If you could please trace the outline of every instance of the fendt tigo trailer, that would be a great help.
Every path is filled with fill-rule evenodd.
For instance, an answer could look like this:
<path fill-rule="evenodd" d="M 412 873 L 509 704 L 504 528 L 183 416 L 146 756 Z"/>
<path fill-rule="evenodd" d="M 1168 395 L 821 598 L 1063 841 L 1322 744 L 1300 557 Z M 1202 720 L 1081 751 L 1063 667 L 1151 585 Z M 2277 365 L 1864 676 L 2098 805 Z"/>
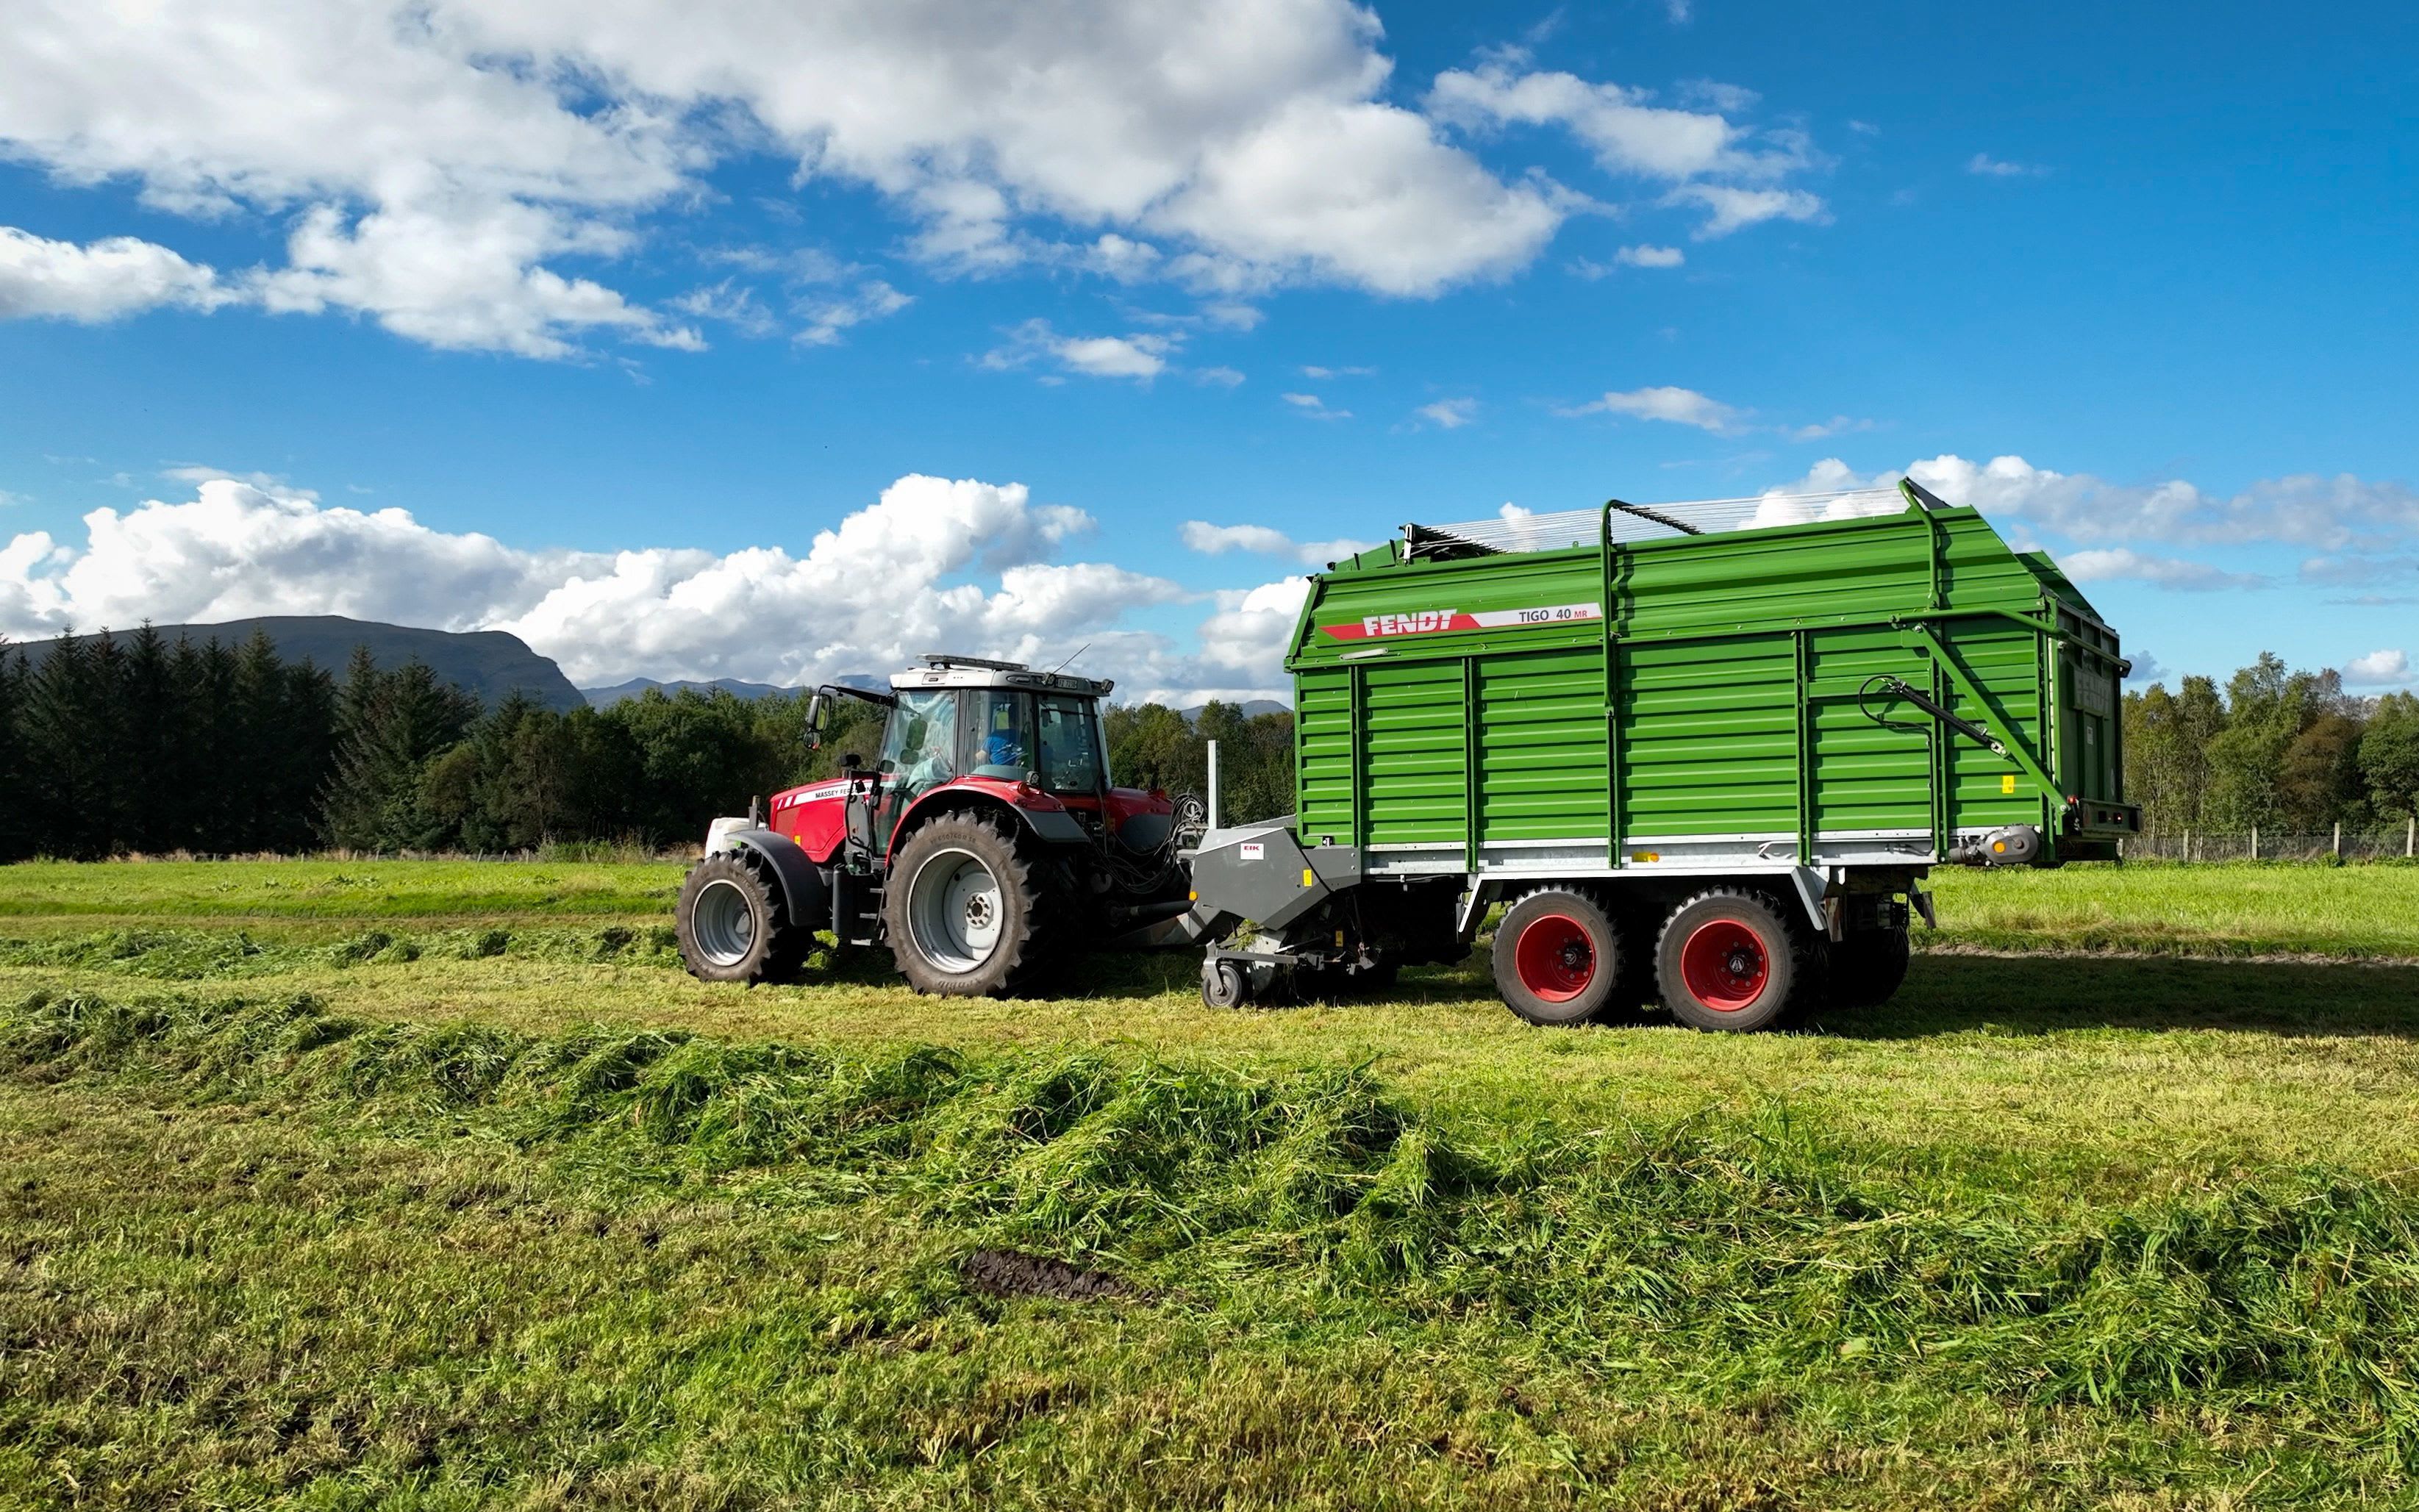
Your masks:
<path fill-rule="evenodd" d="M 1490 905 L 1508 904 L 1494 934 L 1493 975 L 1507 1006 L 1533 1024 L 1576 1024 L 1658 1000 L 1682 1022 L 1704 1029 L 1762 1029 L 1819 1007 L 1884 1001 L 1905 976 L 1909 909 L 1932 918 L 1920 881 L 1935 864 L 2036 865 L 2113 857 L 2140 821 L 2121 793 L 2119 638 L 2044 553 L 2012 551 L 1974 509 L 1951 507 L 1910 481 L 1894 490 L 1518 515 L 1471 525 L 1421 527 L 1315 577 L 1287 662 L 1296 688 L 1297 815 L 1209 832 L 1193 856 L 1191 929 L 1212 940 L 1202 971 L 1205 1000 L 1230 1006 L 1307 976 L 1323 984 L 1390 980 L 1397 966 L 1462 959 Z"/>

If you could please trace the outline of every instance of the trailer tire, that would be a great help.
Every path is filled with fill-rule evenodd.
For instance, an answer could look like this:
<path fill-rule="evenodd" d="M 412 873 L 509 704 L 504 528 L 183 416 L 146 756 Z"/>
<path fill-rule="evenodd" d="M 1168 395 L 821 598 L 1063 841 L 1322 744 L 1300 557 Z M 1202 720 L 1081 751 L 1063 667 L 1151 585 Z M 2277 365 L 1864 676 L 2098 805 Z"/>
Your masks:
<path fill-rule="evenodd" d="M 750 850 L 710 855 L 691 869 L 683 884 L 674 917 L 679 953 L 690 974 L 708 982 L 736 982 L 750 985 L 795 981 L 815 943 L 811 930 L 787 919 L 785 901 L 766 862 Z"/>
<path fill-rule="evenodd" d="M 1615 988 L 1623 973 L 1624 940 L 1611 916 L 1594 896 L 1571 889 L 1548 888 L 1531 893 L 1511 905 L 1495 929 L 1492 968 L 1499 992 L 1511 1011 L 1527 1023 L 1543 1027 L 1569 1027 L 1595 1021 L 1613 1006 Z"/>
<path fill-rule="evenodd" d="M 1702 893 L 1679 905 L 1665 923 L 1656 950 L 1656 974 L 1663 1002 L 1681 1024 L 1706 1031 L 1747 1031 L 1785 1024 L 1803 1015 L 1821 999 L 1823 974 L 1821 958 L 1811 931 L 1793 913 L 1761 893 L 1722 886 Z"/>
<path fill-rule="evenodd" d="M 900 971 L 917 992 L 946 996 L 1007 996 L 1025 991 L 1062 962 L 1071 910 L 1055 880 L 1056 868 L 1026 850 L 1004 827 L 977 811 L 942 814 L 915 832 L 901 846 L 888 871 L 883 903 L 885 931 Z"/>
<path fill-rule="evenodd" d="M 1857 932 L 1830 944 L 1828 955 L 1828 1000 L 1832 1006 L 1844 1009 L 1874 1007 L 1887 1001 L 1902 986 L 1910 966 L 1911 948 L 1907 930 L 1895 928 Z"/>

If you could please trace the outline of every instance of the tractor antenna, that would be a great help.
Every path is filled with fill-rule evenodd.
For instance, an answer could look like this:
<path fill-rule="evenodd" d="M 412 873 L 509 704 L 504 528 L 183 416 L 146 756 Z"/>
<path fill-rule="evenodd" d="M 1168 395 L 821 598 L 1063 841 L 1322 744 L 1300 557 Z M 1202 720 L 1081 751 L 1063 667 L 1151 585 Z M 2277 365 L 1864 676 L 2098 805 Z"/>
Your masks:
<path fill-rule="evenodd" d="M 1085 650 L 1088 649 L 1089 643 L 1086 642 L 1056 666 L 1053 668 L 1051 675 L 1055 676 L 1061 671 Z"/>

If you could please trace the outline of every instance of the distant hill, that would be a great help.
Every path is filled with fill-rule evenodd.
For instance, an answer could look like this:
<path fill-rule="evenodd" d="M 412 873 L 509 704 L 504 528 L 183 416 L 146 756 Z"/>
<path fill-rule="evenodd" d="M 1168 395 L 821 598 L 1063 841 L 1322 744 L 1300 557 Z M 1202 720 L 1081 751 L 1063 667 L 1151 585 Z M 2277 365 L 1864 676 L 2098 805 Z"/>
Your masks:
<path fill-rule="evenodd" d="M 428 665 L 441 681 L 458 684 L 491 705 L 516 691 L 547 707 L 563 710 L 580 707 L 584 699 L 555 662 L 533 651 L 516 635 L 497 631 L 457 633 L 359 620 L 342 617 L 266 617 L 207 624 L 173 624 L 153 627 L 171 644 L 182 637 L 200 644 L 213 638 L 232 648 L 247 643 L 257 630 L 266 634 L 285 662 L 309 661 L 341 679 L 356 647 L 366 647 L 380 667 L 396 667 L 415 658 Z M 37 641 L 15 647 L 38 661 L 55 641 Z M 115 631 L 112 636 L 122 641 L 131 632 Z"/>
<path fill-rule="evenodd" d="M 1290 707 L 1283 702 L 1268 699 L 1252 699 L 1242 701 L 1239 706 L 1245 719 L 1265 714 L 1292 712 Z M 1189 707 L 1178 711 L 1189 722 L 1195 722 L 1207 704 Z"/>
<path fill-rule="evenodd" d="M 640 695 L 649 691 L 660 691 L 669 696 L 684 691 L 709 693 L 716 690 L 725 691 L 744 699 L 754 699 L 792 691 L 770 685 L 732 679 L 716 679 L 709 680 L 677 680 L 666 681 L 644 678 L 636 678 L 609 687 L 583 688 L 578 691 L 591 706 L 602 708 Z"/>
<path fill-rule="evenodd" d="M 608 687 L 588 688 L 579 690 L 592 705 L 601 708 L 639 695 L 650 690 L 658 690 L 669 695 L 686 691 L 704 693 L 720 690 L 747 700 L 780 695 L 789 695 L 810 690 L 804 687 L 783 687 L 732 679 L 658 680 L 642 677 Z M 851 673 L 827 680 L 837 683 L 868 690 L 888 691 L 888 679 Z"/>

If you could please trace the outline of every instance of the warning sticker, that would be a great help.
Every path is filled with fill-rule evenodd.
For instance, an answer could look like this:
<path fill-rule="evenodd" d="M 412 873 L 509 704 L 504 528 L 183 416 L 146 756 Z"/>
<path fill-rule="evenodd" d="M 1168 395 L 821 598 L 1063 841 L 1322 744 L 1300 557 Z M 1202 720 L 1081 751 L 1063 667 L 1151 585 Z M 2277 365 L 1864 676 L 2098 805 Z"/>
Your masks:
<path fill-rule="evenodd" d="M 1339 640 L 1357 640 L 1476 630 L 1561 624 L 1599 619 L 1604 616 L 1600 603 L 1579 603 L 1467 613 L 1454 609 L 1426 609 L 1370 616 L 1356 621 L 1320 625 L 1323 634 Z"/>
<path fill-rule="evenodd" d="M 1239 847 L 1240 860 L 1255 861 L 1263 860 L 1265 856 L 1265 847 L 1263 842 L 1244 842 Z"/>

